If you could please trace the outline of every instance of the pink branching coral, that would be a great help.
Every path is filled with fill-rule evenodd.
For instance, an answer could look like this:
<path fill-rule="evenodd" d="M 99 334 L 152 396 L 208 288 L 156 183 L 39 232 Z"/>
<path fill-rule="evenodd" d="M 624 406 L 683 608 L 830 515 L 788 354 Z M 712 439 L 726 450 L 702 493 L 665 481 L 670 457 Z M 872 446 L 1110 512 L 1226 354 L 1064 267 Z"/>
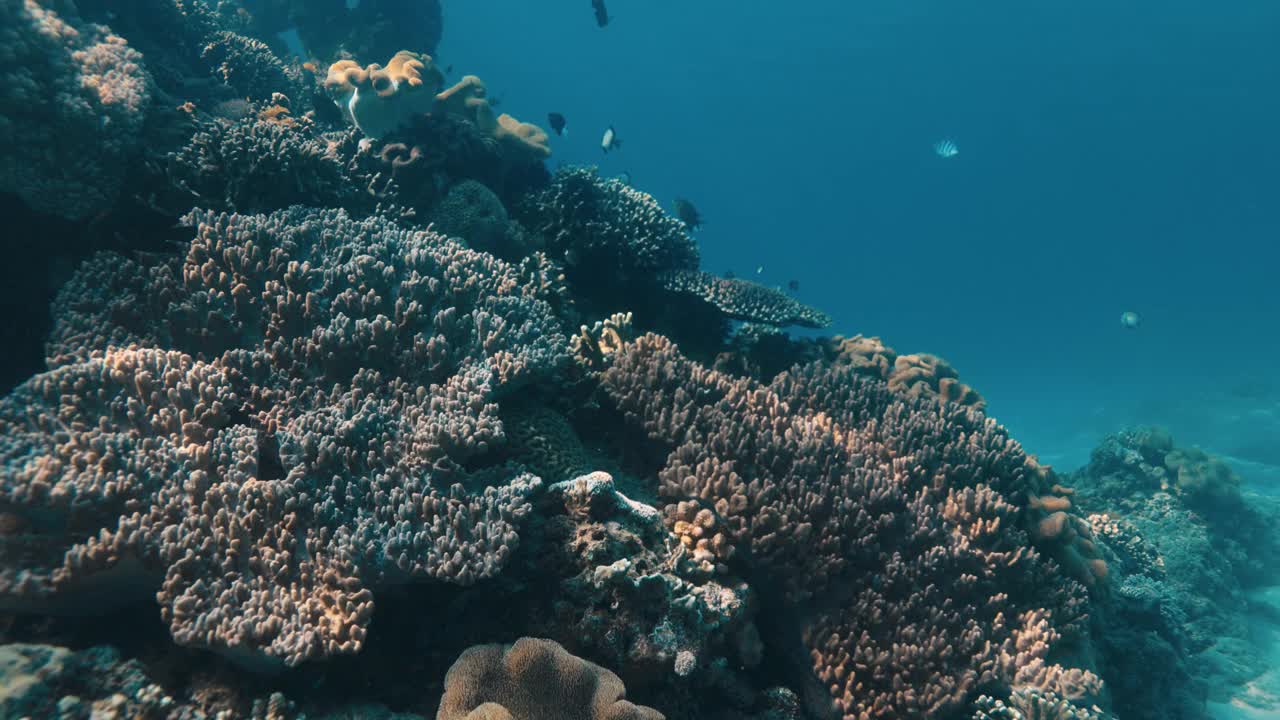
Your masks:
<path fill-rule="evenodd" d="M 138 140 L 151 99 L 152 80 L 142 65 L 142 56 L 104 26 L 80 21 L 70 3 L 58 4 L 62 15 L 33 0 L 3 0 L 0 4 L 0 147 L 0 190 L 14 192 L 35 209 L 74 220 L 83 219 L 110 207 L 119 191 L 130 159 L 138 148 Z"/>
<path fill-rule="evenodd" d="M 250 663 L 289 663 L 360 650 L 373 609 L 370 587 L 419 579 L 465 584 L 496 574 L 510 557 L 538 478 L 484 458 L 505 440 L 496 402 L 501 395 L 553 372 L 568 359 L 567 344 L 533 276 L 433 233 L 405 231 L 380 218 L 354 222 L 343 211 L 295 208 L 266 215 L 192 213 L 195 237 L 184 256 L 150 267 L 107 253 L 92 259 L 59 297 L 47 371 L 0 401 L 0 502 L 16 530 L 0 538 L 0 601 L 9 606 L 58 605 L 74 610 L 153 592 L 177 642 L 211 648 Z"/>
<path fill-rule="evenodd" d="M 714 372 L 683 357 L 668 339 L 649 334 L 623 346 L 602 376 L 603 389 L 629 421 L 672 449 L 658 480 L 670 523 L 686 520 L 691 502 L 713 511 L 715 522 L 705 525 L 728 536 L 732 559 L 758 588 L 773 588 L 777 602 L 798 612 L 802 638 L 817 677 L 843 718 L 932 717 L 958 709 L 983 687 L 1032 685 L 1076 696 L 1100 690 L 1093 674 L 1052 664 L 1047 657 L 1062 633 L 1078 633 L 1083 619 L 1083 588 L 1035 549 L 1022 519 L 1036 479 L 1023 451 L 995 422 L 965 406 L 895 393 L 884 383 L 819 363 L 794 369 L 767 385 Z"/>

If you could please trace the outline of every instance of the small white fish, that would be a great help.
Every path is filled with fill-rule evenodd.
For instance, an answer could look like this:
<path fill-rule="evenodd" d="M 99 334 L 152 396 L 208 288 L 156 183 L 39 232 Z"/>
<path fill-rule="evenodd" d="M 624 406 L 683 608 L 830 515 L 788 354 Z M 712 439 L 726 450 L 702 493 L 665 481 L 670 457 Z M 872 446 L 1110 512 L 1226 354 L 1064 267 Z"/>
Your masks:
<path fill-rule="evenodd" d="M 1142 318 L 1136 311 L 1126 311 L 1122 313 L 1120 320 L 1122 327 L 1129 329 L 1136 329 L 1142 324 Z"/>
<path fill-rule="evenodd" d="M 756 272 L 758 274 L 762 274 L 764 269 L 763 265 L 761 265 L 757 267 Z"/>
<path fill-rule="evenodd" d="M 611 124 L 606 130 L 602 138 L 601 145 L 602 151 L 607 153 L 611 150 L 620 149 L 622 145 L 622 141 L 617 135 L 614 128 Z"/>
<path fill-rule="evenodd" d="M 959 154 L 959 149 L 956 143 L 949 139 L 943 139 L 935 144 L 933 147 L 935 154 L 944 159 L 951 158 Z"/>

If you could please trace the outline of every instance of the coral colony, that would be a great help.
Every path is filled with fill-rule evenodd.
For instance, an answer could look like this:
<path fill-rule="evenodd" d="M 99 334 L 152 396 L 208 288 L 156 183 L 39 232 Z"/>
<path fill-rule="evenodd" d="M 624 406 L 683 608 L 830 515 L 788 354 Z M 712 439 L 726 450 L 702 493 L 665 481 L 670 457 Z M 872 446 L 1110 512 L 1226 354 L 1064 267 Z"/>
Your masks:
<path fill-rule="evenodd" d="M 784 718 L 1193 718 L 1215 676 L 1197 659 L 1244 602 L 1205 613 L 1198 597 L 1239 595 L 1274 569 L 1275 544 L 1238 542 L 1247 533 L 1275 538 L 1275 513 L 1246 499 L 1223 463 L 1150 430 L 1115 436 L 1072 478 L 1041 465 L 984 412 L 984 400 L 940 357 L 897 353 L 875 337 L 792 338 L 785 327 L 826 328 L 829 316 L 774 288 L 705 272 L 688 226 L 643 191 L 580 166 L 546 170 L 551 140 L 541 128 L 495 111 L 478 76 L 448 84 L 431 57 L 441 22 L 436 3 L 372 2 L 291 15 L 265 1 L 229 12 L 195 0 L 143 0 L 125 5 L 1 0 L 0 187 L 33 210 L 92 228 L 127 213 L 153 219 L 106 251 L 87 253 L 53 300 L 42 369 L 0 398 L 1 717 L 62 718 Z M 275 37 L 291 22 L 312 51 L 336 62 L 288 62 Z"/>

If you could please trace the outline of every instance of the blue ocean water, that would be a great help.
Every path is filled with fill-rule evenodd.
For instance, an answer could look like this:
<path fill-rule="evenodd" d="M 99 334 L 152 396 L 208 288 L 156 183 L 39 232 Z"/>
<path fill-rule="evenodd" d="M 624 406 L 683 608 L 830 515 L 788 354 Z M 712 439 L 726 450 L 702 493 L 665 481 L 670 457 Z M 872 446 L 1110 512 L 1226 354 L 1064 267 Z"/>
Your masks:
<path fill-rule="evenodd" d="M 1280 212 L 1280 4 L 1269 2 L 1073 2 L 869 0 L 795 3 L 611 0 L 612 24 L 597 30 L 587 2 L 535 3 L 495 0 L 448 3 L 441 61 L 483 76 L 507 112 L 539 120 L 552 110 L 567 116 L 569 134 L 553 140 L 556 163 L 597 163 L 605 174 L 629 173 L 636 184 L 668 204 L 678 195 L 693 199 L 708 221 L 698 235 L 706 267 L 780 286 L 799 281 L 799 297 L 833 314 L 836 333 L 878 335 L 901 352 L 931 352 L 945 357 L 987 398 L 990 411 L 1041 459 L 1064 468 L 1080 466 L 1101 436 L 1135 422 L 1165 424 L 1183 444 L 1204 446 L 1232 457 L 1244 477 L 1258 485 L 1280 487 L 1280 287 Z M 625 144 L 606 156 L 598 141 L 611 123 Z M 961 152 L 944 160 L 932 148 L 941 139 L 953 139 Z M 1128 331 L 1118 320 L 1129 309 L 1142 315 L 1142 327 Z"/>

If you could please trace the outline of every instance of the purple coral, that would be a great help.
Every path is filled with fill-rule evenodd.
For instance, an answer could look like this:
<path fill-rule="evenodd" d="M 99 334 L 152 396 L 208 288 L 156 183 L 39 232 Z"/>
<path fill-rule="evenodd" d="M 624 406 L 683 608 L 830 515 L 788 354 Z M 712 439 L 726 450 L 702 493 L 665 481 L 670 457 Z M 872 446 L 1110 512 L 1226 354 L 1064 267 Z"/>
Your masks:
<path fill-rule="evenodd" d="M 212 648 L 252 664 L 297 662 L 360 649 L 373 608 L 369 588 L 426 577 L 465 585 L 498 572 L 511 554 L 538 478 L 485 459 L 505 438 L 495 402 L 504 393 L 553 373 L 567 358 L 566 340 L 535 282 L 507 264 L 430 232 L 409 232 L 381 219 L 354 221 L 341 211 L 297 208 L 255 216 L 195 212 L 187 217 L 196 235 L 184 257 L 147 268 L 115 255 L 99 254 L 61 294 L 49 353 L 52 370 L 29 381 L 0 403 L 0 497 L 19 533 L 4 538 L 0 597 L 7 606 L 59 603 L 69 608 L 121 598 L 138 589 L 154 592 L 176 641 Z"/>

